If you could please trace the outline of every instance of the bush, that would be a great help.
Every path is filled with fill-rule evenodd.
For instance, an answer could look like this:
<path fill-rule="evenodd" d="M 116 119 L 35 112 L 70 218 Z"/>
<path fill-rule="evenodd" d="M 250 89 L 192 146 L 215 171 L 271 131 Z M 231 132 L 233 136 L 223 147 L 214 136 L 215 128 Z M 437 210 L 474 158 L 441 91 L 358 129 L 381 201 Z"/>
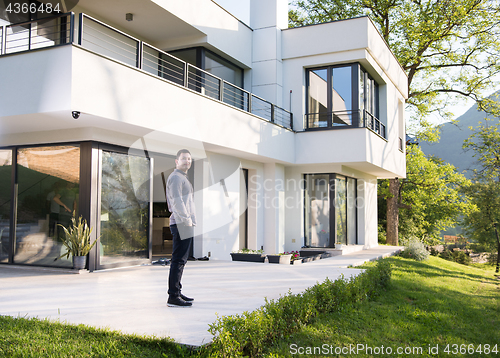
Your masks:
<path fill-rule="evenodd" d="M 441 252 L 439 256 L 440 257 L 446 260 L 453 261 L 453 256 L 451 251 L 446 249 Z"/>
<path fill-rule="evenodd" d="M 430 255 L 435 256 L 439 256 L 440 253 L 439 252 L 435 247 L 431 246 L 430 249 Z"/>
<path fill-rule="evenodd" d="M 453 261 L 454 261 L 461 264 L 467 265 L 471 264 L 472 260 L 464 251 L 455 251 L 452 253 Z"/>
<path fill-rule="evenodd" d="M 401 254 L 402 257 L 414 259 L 414 260 L 419 261 L 425 260 L 429 257 L 429 253 L 422 242 L 416 239 L 411 239 L 407 244 L 405 249 Z"/>
<path fill-rule="evenodd" d="M 262 355 L 265 347 L 297 331 L 320 314 L 341 310 L 356 302 L 375 297 L 389 285 L 392 268 L 388 261 L 380 260 L 376 266 L 370 267 L 355 278 L 347 280 L 343 276 L 334 281 L 328 279 L 309 288 L 304 293 L 295 295 L 290 292 L 276 300 L 266 300 L 265 305 L 252 312 L 245 312 L 241 315 L 236 315 L 219 317 L 214 323 L 210 325 L 209 332 L 215 336 L 210 348 L 212 357 L 226 357 L 249 356 L 253 357 Z"/>

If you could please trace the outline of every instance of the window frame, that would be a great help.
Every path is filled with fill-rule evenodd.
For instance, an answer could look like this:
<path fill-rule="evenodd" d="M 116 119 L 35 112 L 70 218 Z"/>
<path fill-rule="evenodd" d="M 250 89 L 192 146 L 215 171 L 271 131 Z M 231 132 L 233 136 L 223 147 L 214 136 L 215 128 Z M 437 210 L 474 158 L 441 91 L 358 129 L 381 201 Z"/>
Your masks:
<path fill-rule="evenodd" d="M 372 115 L 378 119 L 380 111 L 380 86 L 376 80 L 363 67 L 360 63 L 349 63 L 311 67 L 306 69 L 305 80 L 306 89 L 305 102 L 305 108 L 304 129 L 308 131 L 331 129 L 360 128 L 364 126 L 365 111 Z M 333 109 L 333 90 L 332 81 L 334 68 L 351 68 L 351 104 L 350 102 L 351 109 L 347 111 L 351 113 L 351 125 L 333 125 L 332 114 L 336 112 Z M 328 118 L 326 127 L 309 127 L 309 123 L 308 116 L 315 113 L 309 113 L 310 99 L 310 72 L 327 69 L 327 108 Z M 363 85 L 363 103 L 360 103 L 361 89 L 361 85 Z M 368 98 L 368 84 L 372 84 L 371 90 Z M 368 106 L 367 100 L 371 100 L 371 104 Z"/>

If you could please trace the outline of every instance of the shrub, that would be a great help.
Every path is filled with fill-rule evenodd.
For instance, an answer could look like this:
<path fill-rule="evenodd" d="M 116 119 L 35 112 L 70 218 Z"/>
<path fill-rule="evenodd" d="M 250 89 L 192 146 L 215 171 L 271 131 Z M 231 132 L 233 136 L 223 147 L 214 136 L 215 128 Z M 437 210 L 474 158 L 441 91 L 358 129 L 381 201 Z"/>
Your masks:
<path fill-rule="evenodd" d="M 422 242 L 416 239 L 411 239 L 413 240 L 409 240 L 404 251 L 402 251 L 401 256 L 406 258 L 410 258 L 419 261 L 425 260 L 429 257 L 429 253 Z"/>
<path fill-rule="evenodd" d="M 454 261 L 461 264 L 468 265 L 472 262 L 472 259 L 463 251 L 454 251 L 452 255 Z"/>
<path fill-rule="evenodd" d="M 440 253 L 439 252 L 435 247 L 431 246 L 430 249 L 430 255 L 435 256 L 439 256 Z"/>
<path fill-rule="evenodd" d="M 453 256 L 451 251 L 445 248 L 439 255 L 439 257 L 443 258 L 443 259 L 451 261 L 453 260 Z"/>
<path fill-rule="evenodd" d="M 212 357 L 262 356 L 265 347 L 297 331 L 320 314 L 341 310 L 356 302 L 375 297 L 389 285 L 391 273 L 391 266 L 389 262 L 380 259 L 375 266 L 370 267 L 353 279 L 347 280 L 342 276 L 334 281 L 328 279 L 309 288 L 304 293 L 295 295 L 290 292 L 276 300 L 266 300 L 265 305 L 252 312 L 245 312 L 241 315 L 236 315 L 219 317 L 214 323 L 210 325 L 209 331 L 215 337 L 211 345 Z"/>

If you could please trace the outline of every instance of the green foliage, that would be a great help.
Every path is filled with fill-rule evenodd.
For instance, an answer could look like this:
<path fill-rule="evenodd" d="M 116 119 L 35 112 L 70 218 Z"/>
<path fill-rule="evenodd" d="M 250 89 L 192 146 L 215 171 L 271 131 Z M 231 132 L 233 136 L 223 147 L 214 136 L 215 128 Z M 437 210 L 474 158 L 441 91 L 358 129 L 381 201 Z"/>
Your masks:
<path fill-rule="evenodd" d="M 0 357 L 38 358 L 43 357 L 136 357 L 152 358 L 173 357 L 178 358 L 192 356 L 192 352 L 189 348 L 175 343 L 169 338 L 164 339 L 122 334 L 108 330 L 94 328 L 82 325 L 72 325 L 33 318 L 28 319 L 19 317 L 0 316 Z"/>
<path fill-rule="evenodd" d="M 92 243 L 90 243 L 92 228 L 89 228 L 85 219 L 80 216 L 77 223 L 76 217 L 74 215 L 71 220 L 72 220 L 72 224 L 67 228 L 60 224 L 58 225 L 63 228 L 65 235 L 63 240 L 63 244 L 66 249 L 66 253 L 65 253 L 58 258 L 64 257 L 69 258 L 70 255 L 75 256 L 86 256 L 90 251 L 95 244 L 96 244 L 97 240 Z"/>
<path fill-rule="evenodd" d="M 407 242 L 405 249 L 401 252 L 401 256 L 405 258 L 415 259 L 413 260 L 420 261 L 427 260 L 429 256 L 429 252 L 421 241 L 417 239 L 413 239 Z"/>
<path fill-rule="evenodd" d="M 490 344 L 490 348 L 500 341 L 498 306 L 498 281 L 494 276 L 491 267 L 487 270 L 461 265 L 431 256 L 427 261 L 419 262 L 398 257 L 386 258 L 392 265 L 392 271 L 390 288 L 381 292 L 381 296 L 374 300 L 366 301 L 343 310 L 322 315 L 298 332 L 269 347 L 266 353 L 281 357 L 320 357 L 450 357 L 454 355 L 442 352 L 447 344 L 467 345 L 472 344 L 476 347 Z M 295 344 L 299 347 L 320 347 L 325 343 L 334 347 L 347 347 L 358 344 L 370 347 L 393 347 L 393 354 L 370 354 L 362 350 L 357 354 L 298 354 L 294 355 L 290 354 L 290 345 Z M 423 347 L 422 354 L 396 354 L 396 347 Z M 428 347 L 440 346 L 440 355 L 429 354 Z M 486 357 L 486 354 L 457 354 L 456 357 Z"/>
<path fill-rule="evenodd" d="M 462 264 L 467 265 L 471 264 L 472 261 L 470 257 L 463 251 L 459 251 L 461 250 L 457 251 L 454 251 L 452 255 L 455 262 Z"/>
<path fill-rule="evenodd" d="M 420 126 L 427 129 L 426 140 L 432 139 L 437 140 L 436 135 L 426 117 L 432 113 L 442 116 L 446 120 L 453 118 L 453 114 L 449 109 L 459 100 L 467 97 L 477 102 L 480 109 L 498 113 L 499 104 L 483 97 L 496 87 L 495 76 L 499 71 L 498 53 L 500 49 L 499 30 L 500 6 L 498 2 L 493 0 L 457 0 L 441 1 L 437 0 L 415 1 L 345 0 L 294 0 L 295 9 L 289 11 L 289 27 L 293 27 L 338 20 L 367 15 L 371 18 L 408 76 L 409 86 L 409 94 L 408 103 L 411 107 L 412 116 Z"/>
<path fill-rule="evenodd" d="M 499 231 L 500 221 L 500 143 L 499 122 L 491 126 L 488 119 L 485 125 L 481 125 L 475 129 L 473 134 L 464 142 L 464 148 L 468 150 L 472 150 L 481 167 L 480 169 L 474 171 L 474 183 L 468 187 L 463 188 L 463 192 L 471 197 L 476 210 L 468 213 L 463 220 L 463 224 L 468 237 L 490 248 L 490 252 L 496 252 L 500 256 L 500 235 Z M 496 272 L 500 272 L 500 261 L 497 260 L 497 265 Z"/>
<path fill-rule="evenodd" d="M 399 235 L 402 242 L 416 236 L 429 245 L 435 244 L 441 231 L 458 223 L 462 215 L 467 213 L 473 209 L 468 197 L 463 195 L 461 190 L 469 186 L 470 182 L 464 175 L 457 173 L 455 167 L 436 158 L 426 156 L 418 146 L 408 146 L 407 151 L 407 175 L 406 179 L 401 180 L 399 201 L 401 208 L 399 212 Z M 388 197 L 387 180 L 379 181 L 378 194 L 380 201 Z M 382 209 L 379 213 L 379 224 L 384 224 L 386 220 L 386 214 Z"/>
<path fill-rule="evenodd" d="M 469 138 L 464 141 L 463 148 L 466 150 L 471 150 L 474 152 L 473 157 L 477 160 L 481 167 L 480 171 L 476 171 L 476 178 L 485 180 L 486 179 L 498 180 L 500 177 L 500 123 L 496 120 L 486 118 L 484 125 L 480 122 L 477 128 L 470 127 L 469 129 L 473 132 Z"/>
<path fill-rule="evenodd" d="M 438 257 L 444 258 L 443 259 L 465 265 L 470 265 L 472 262 L 472 260 L 464 251 L 460 250 L 452 250 L 446 249 L 438 255 L 440 256 Z"/>
<path fill-rule="evenodd" d="M 221 357 L 250 356 L 261 356 L 265 348 L 278 342 L 303 328 L 321 314 L 343 310 L 357 302 L 375 297 L 388 286 L 391 274 L 391 264 L 385 260 L 381 260 L 353 279 L 347 280 L 343 277 L 333 281 L 328 279 L 308 289 L 304 293 L 295 295 L 290 292 L 276 300 L 266 300 L 266 304 L 253 312 L 245 312 L 241 315 L 226 316 L 220 317 L 211 325 L 209 330 L 215 337 L 211 346 L 212 356 Z"/>
<path fill-rule="evenodd" d="M 464 188 L 464 192 L 470 196 L 473 203 L 477 209 L 471 212 L 464 218 L 463 223 L 467 237 L 484 245 L 492 252 L 496 251 L 498 247 L 495 224 L 500 223 L 500 183 L 496 181 L 476 181 L 469 188 Z"/>

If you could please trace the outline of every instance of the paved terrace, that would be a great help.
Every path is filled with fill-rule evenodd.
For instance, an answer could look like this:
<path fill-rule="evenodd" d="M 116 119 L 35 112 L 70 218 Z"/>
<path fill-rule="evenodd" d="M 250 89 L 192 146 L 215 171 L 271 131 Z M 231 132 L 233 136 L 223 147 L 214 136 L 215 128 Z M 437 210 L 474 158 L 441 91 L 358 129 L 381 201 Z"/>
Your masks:
<path fill-rule="evenodd" d="M 400 248 L 390 246 L 381 246 L 371 249 L 297 265 L 285 265 L 222 261 L 189 261 L 185 268 L 183 280 L 184 294 L 195 298 L 193 306 L 188 308 L 172 308 L 166 306 L 166 292 L 169 267 L 152 265 L 100 271 L 88 274 L 69 274 L 67 270 L 59 270 L 17 266 L 0 265 L 0 315 L 46 318 L 62 322 L 108 328 L 126 333 L 163 337 L 168 336 L 180 343 L 198 345 L 210 342 L 212 338 L 207 326 L 216 320 L 216 315 L 231 315 L 253 310 L 266 303 L 264 298 L 275 299 L 288 292 L 298 293 L 328 277 L 334 280 L 342 274 L 347 278 L 359 274 L 362 270 L 347 267 L 358 265 L 364 262 L 391 255 Z"/>

